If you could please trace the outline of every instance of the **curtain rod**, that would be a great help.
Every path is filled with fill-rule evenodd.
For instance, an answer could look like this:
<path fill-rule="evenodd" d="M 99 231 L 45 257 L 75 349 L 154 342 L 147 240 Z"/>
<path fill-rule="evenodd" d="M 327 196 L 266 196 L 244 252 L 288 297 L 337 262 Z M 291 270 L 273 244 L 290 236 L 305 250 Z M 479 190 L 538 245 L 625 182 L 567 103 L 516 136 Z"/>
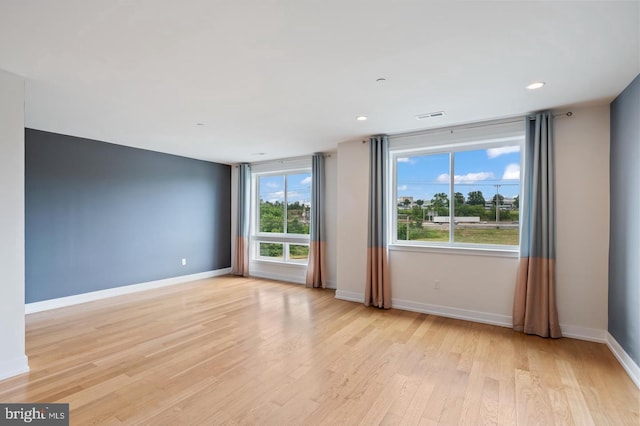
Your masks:
<path fill-rule="evenodd" d="M 265 161 L 247 163 L 247 164 L 254 165 L 258 165 L 272 163 L 282 163 L 280 164 L 287 162 L 303 160 L 307 159 L 311 159 L 313 155 L 310 155 L 306 156 L 290 157 L 282 159 L 264 160 Z M 325 158 L 330 158 L 332 154 L 323 154 L 324 159 Z M 235 165 L 234 168 L 238 168 L 238 165 Z"/>
<path fill-rule="evenodd" d="M 428 129 L 420 131 L 401 133 L 393 133 L 388 136 L 403 136 L 427 134 L 450 132 L 469 129 L 486 127 L 503 124 L 509 124 L 519 122 L 524 118 L 531 120 L 535 119 L 535 115 L 525 115 L 515 119 L 504 121 L 501 120 L 484 123 L 472 124 L 468 125 L 452 126 L 448 128 L 442 128 Z M 553 118 L 570 117 L 574 114 L 570 111 L 561 113 L 553 114 Z M 362 140 L 363 144 L 368 142 L 368 140 Z"/>

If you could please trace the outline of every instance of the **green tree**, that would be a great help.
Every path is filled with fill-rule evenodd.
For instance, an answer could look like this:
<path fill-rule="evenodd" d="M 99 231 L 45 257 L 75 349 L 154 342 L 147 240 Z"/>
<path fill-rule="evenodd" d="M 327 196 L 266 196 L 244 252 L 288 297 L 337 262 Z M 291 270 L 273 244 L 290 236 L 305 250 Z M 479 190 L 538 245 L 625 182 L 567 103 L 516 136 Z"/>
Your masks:
<path fill-rule="evenodd" d="M 519 209 L 519 195 L 516 195 L 513 200 L 513 208 L 518 209 Z"/>
<path fill-rule="evenodd" d="M 486 202 L 481 191 L 472 191 L 468 193 L 467 200 L 467 204 L 472 205 L 479 205 L 484 206 Z"/>
<path fill-rule="evenodd" d="M 420 199 L 416 200 L 415 204 L 419 206 L 421 209 L 424 203 L 424 200 Z"/>
<path fill-rule="evenodd" d="M 407 207 L 411 204 L 411 201 L 407 198 L 405 198 L 403 202 L 404 206 Z"/>
<path fill-rule="evenodd" d="M 421 208 L 418 206 L 414 206 L 412 207 L 410 215 L 412 219 L 418 221 L 422 221 L 423 215 Z"/>
<path fill-rule="evenodd" d="M 503 205 L 504 203 L 504 196 L 503 196 L 500 194 L 495 194 L 492 200 L 492 205 L 496 205 L 496 197 L 500 198 L 499 199 L 499 205 Z"/>
<path fill-rule="evenodd" d="M 456 206 L 461 205 L 465 203 L 465 199 L 463 194 L 459 192 L 455 192 L 454 195 L 454 202 Z"/>
<path fill-rule="evenodd" d="M 431 201 L 431 206 L 438 216 L 449 216 L 449 201 L 447 193 L 436 193 Z"/>
<path fill-rule="evenodd" d="M 277 201 L 274 203 L 267 201 L 260 200 L 260 232 L 269 232 L 280 233 L 284 232 L 284 205 L 280 202 Z"/>
<path fill-rule="evenodd" d="M 442 193 L 436 193 L 431 201 L 431 205 L 436 208 L 449 207 L 449 202 L 448 195 L 445 193 L 440 192 Z"/>

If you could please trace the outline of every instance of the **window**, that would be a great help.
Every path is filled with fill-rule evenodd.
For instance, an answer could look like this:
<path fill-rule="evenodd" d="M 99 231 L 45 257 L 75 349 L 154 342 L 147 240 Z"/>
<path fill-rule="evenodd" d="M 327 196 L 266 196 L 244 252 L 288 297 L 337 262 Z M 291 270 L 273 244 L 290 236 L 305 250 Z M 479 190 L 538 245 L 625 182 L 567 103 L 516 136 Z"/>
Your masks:
<path fill-rule="evenodd" d="M 311 183 L 311 173 L 307 170 L 275 174 L 254 174 L 254 185 L 256 197 L 256 207 L 253 236 L 253 260 L 264 260 L 277 262 L 306 264 L 308 260 L 309 246 Z"/>
<path fill-rule="evenodd" d="M 466 135 L 464 143 L 438 145 L 432 142 L 430 146 L 419 148 L 391 150 L 393 186 L 394 213 L 392 217 L 393 240 L 395 244 L 402 244 L 516 250 L 519 243 L 519 216 L 521 149 L 524 137 L 523 132 L 506 138 L 497 137 L 474 140 Z"/>

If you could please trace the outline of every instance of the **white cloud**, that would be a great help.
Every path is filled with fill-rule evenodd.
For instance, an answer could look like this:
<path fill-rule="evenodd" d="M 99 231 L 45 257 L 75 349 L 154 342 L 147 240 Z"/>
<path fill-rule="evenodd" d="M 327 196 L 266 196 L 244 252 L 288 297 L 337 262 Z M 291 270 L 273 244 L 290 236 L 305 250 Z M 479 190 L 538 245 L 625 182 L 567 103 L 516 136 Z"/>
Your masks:
<path fill-rule="evenodd" d="M 480 172 L 476 173 L 468 173 L 464 175 L 454 175 L 454 183 L 472 183 L 489 179 L 494 179 L 495 175 L 491 172 Z M 448 183 L 450 179 L 450 175 L 445 173 L 446 174 L 441 174 L 437 177 L 437 181 L 441 183 Z"/>
<path fill-rule="evenodd" d="M 274 189 L 276 188 L 280 188 L 281 186 L 281 184 L 274 182 L 267 182 L 266 185 L 266 187 Z"/>
<path fill-rule="evenodd" d="M 407 157 L 398 157 L 397 160 L 398 163 L 408 163 L 412 161 Z"/>
<path fill-rule="evenodd" d="M 408 188 L 408 186 L 406 185 L 399 185 L 398 187 L 398 191 L 406 191 Z"/>
<path fill-rule="evenodd" d="M 506 168 L 503 175 L 503 179 L 508 180 L 519 180 L 520 178 L 520 166 L 521 165 L 513 163 L 515 164 L 509 164 Z"/>
<path fill-rule="evenodd" d="M 284 199 L 284 191 L 276 191 L 278 192 L 269 193 L 270 197 L 267 201 L 274 203 L 278 201 L 282 202 Z"/>
<path fill-rule="evenodd" d="M 520 147 L 518 146 L 504 146 L 506 147 L 492 148 L 486 150 L 488 158 L 492 159 L 500 156 L 505 154 L 514 153 L 520 152 Z"/>
<path fill-rule="evenodd" d="M 300 182 L 302 185 L 306 185 L 311 183 L 312 182 L 312 178 L 313 177 L 309 176 L 305 178 Z"/>

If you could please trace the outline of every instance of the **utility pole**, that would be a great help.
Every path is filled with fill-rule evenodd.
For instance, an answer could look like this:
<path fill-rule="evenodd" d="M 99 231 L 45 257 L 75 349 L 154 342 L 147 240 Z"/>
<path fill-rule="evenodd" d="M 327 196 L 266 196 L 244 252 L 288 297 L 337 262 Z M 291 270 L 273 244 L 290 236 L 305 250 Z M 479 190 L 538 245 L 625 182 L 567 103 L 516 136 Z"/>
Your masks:
<path fill-rule="evenodd" d="M 410 233 L 409 228 L 410 230 L 409 225 L 409 218 L 407 214 L 406 231 L 406 240 L 409 240 L 409 231 Z"/>
<path fill-rule="evenodd" d="M 503 185 L 499 184 L 495 184 L 494 186 L 496 187 L 496 226 L 498 226 L 500 217 L 499 210 L 500 210 L 499 205 L 500 205 L 499 192 L 499 188 Z"/>

